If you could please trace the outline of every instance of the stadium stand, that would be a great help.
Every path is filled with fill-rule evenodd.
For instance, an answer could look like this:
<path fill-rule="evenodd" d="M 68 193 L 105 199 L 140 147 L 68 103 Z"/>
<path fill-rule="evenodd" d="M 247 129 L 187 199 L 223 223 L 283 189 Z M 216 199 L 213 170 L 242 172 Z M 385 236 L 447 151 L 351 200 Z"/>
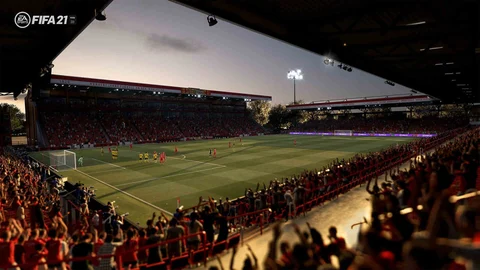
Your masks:
<path fill-rule="evenodd" d="M 424 133 L 439 133 L 468 125 L 468 120 L 464 117 L 450 117 L 446 118 L 432 117 L 425 117 L 418 119 L 406 119 L 370 118 L 354 117 L 356 118 L 333 120 L 335 119 L 317 120 L 309 121 L 300 125 L 294 129 L 295 131 L 310 132 L 329 132 L 337 130 L 350 130 L 358 132 L 385 133 L 415 133 L 419 134 Z"/>

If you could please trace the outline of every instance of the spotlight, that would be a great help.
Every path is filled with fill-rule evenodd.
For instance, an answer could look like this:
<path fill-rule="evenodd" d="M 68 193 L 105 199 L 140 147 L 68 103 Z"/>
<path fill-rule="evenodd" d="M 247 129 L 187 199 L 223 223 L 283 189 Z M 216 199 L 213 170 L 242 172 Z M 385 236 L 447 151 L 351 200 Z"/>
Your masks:
<path fill-rule="evenodd" d="M 343 70 L 347 70 L 348 68 L 345 64 L 343 67 Z"/>
<path fill-rule="evenodd" d="M 350 66 L 347 71 L 350 72 L 354 71 L 353 70 Z"/>
<path fill-rule="evenodd" d="M 106 19 L 106 15 L 105 11 L 102 15 L 102 12 L 97 12 L 96 8 L 95 11 L 95 19 L 99 21 L 105 21 Z"/>
<path fill-rule="evenodd" d="M 217 24 L 218 22 L 215 17 L 214 15 L 209 15 L 208 17 L 207 15 L 207 20 L 210 27 L 211 27 Z"/>
<path fill-rule="evenodd" d="M 334 66 L 334 60 L 327 58 L 325 58 L 324 63 L 326 65 L 330 65 Z"/>
<path fill-rule="evenodd" d="M 387 80 L 386 82 L 385 80 L 385 84 L 387 84 L 391 86 L 395 86 L 395 83 L 392 82 Z"/>
<path fill-rule="evenodd" d="M 55 66 L 51 63 L 46 66 L 50 69 L 51 69 Z"/>
<path fill-rule="evenodd" d="M 341 70 L 343 66 L 344 65 L 340 64 L 338 66 Z"/>

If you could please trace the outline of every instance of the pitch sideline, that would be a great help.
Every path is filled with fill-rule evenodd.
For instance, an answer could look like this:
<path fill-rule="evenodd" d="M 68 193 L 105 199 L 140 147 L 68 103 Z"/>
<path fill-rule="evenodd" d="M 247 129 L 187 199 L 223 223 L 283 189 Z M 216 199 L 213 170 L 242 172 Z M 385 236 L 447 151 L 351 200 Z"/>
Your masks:
<path fill-rule="evenodd" d="M 140 183 L 149 182 L 161 179 L 170 178 L 172 177 L 184 175 L 196 173 L 218 169 L 224 168 L 222 167 L 214 167 L 216 168 L 211 168 L 199 170 L 188 172 L 170 175 L 167 176 L 154 178 L 143 180 L 132 182 L 116 185 L 116 187 L 125 186 L 133 184 Z"/>
<path fill-rule="evenodd" d="M 171 216 L 174 214 L 164 209 L 154 205 L 148 202 L 129 193 L 122 190 L 103 181 L 86 173 L 81 171 L 77 169 L 76 171 L 100 183 L 105 185 L 126 195 L 136 200 L 149 206 L 165 213 Z"/>

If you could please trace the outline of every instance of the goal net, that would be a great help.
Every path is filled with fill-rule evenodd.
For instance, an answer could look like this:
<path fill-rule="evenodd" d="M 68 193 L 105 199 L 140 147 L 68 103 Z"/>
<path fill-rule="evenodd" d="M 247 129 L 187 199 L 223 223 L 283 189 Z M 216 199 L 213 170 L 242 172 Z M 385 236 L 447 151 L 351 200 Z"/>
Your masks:
<path fill-rule="evenodd" d="M 351 130 L 335 130 L 334 132 L 334 136 L 353 136 L 353 131 Z"/>
<path fill-rule="evenodd" d="M 76 169 L 77 167 L 76 153 L 71 151 L 65 150 L 63 152 L 57 151 L 59 152 L 50 152 L 50 168 L 57 171 L 72 169 Z"/>

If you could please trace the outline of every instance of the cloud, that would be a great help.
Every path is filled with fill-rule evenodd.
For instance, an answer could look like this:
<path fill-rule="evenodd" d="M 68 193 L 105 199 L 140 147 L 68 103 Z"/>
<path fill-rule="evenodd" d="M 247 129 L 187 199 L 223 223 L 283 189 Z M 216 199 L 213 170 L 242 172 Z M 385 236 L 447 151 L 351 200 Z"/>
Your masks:
<path fill-rule="evenodd" d="M 205 46 L 199 42 L 191 39 L 182 39 L 166 35 L 150 34 L 147 38 L 146 42 L 149 47 L 153 49 L 166 50 L 172 50 L 187 53 L 195 53 L 200 52 L 206 50 Z"/>

